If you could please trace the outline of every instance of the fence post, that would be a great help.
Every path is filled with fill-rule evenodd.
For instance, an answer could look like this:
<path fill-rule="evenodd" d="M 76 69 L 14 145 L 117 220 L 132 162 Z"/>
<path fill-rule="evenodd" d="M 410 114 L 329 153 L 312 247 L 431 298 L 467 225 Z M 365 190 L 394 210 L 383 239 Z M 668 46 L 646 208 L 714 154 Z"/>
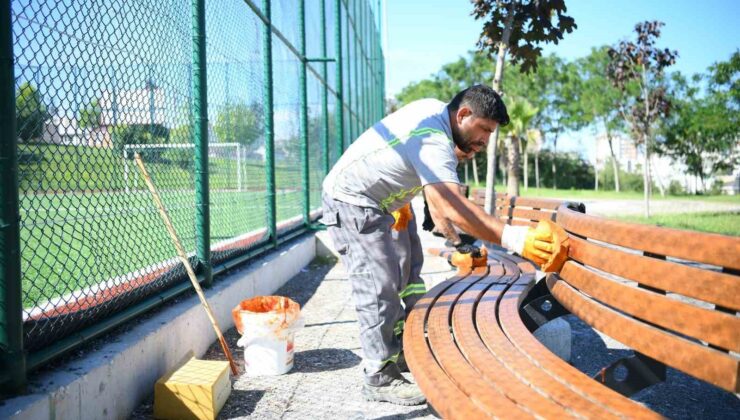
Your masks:
<path fill-rule="evenodd" d="M 308 62 L 306 58 L 306 36 L 305 13 L 305 0 L 299 0 L 299 26 L 301 63 L 299 84 L 300 82 L 300 134 L 302 181 L 303 195 L 303 218 L 304 224 L 308 225 L 310 221 L 309 184 L 309 165 L 308 134 L 307 89 L 307 70 Z"/>
<path fill-rule="evenodd" d="M 330 148 L 329 143 L 329 125 L 328 102 L 328 65 L 327 61 L 323 61 L 322 66 L 322 76 L 326 84 L 324 84 L 322 91 L 322 110 L 323 120 L 322 135 L 323 141 L 322 146 L 324 177 L 330 172 L 330 159 L 329 152 Z M 322 57 L 327 57 L 326 11 L 326 0 L 321 0 L 321 12 L 322 16 L 321 21 L 321 29 Z"/>
<path fill-rule="evenodd" d="M 4 389 L 15 392 L 24 390 L 26 383 L 26 358 L 23 349 L 21 269 L 20 264 L 19 198 L 15 98 L 14 60 L 12 38 L 11 0 L 0 0 L 0 373 L 0 383 Z"/>
<path fill-rule="evenodd" d="M 271 0 L 263 0 L 263 13 L 268 22 L 263 27 L 263 46 L 264 76 L 265 82 L 263 86 L 264 103 L 265 133 L 265 167 L 268 209 L 267 216 L 267 228 L 269 236 L 273 246 L 277 247 L 276 208 L 275 164 L 274 159 L 274 126 L 273 103 L 273 77 L 272 36 L 271 11 Z"/>
<path fill-rule="evenodd" d="M 196 219 L 196 254 L 200 267 L 200 272 L 204 277 L 203 286 L 210 286 L 212 282 L 212 268 L 210 252 L 210 211 L 209 204 L 208 139 L 207 88 L 206 34 L 205 13 L 205 0 L 192 0 L 192 31 L 193 43 L 192 59 L 193 65 L 192 90 L 193 94 L 192 105 L 194 148 Z"/>
<path fill-rule="evenodd" d="M 345 33 L 347 53 L 346 62 L 347 60 L 347 90 L 346 94 L 347 98 L 348 120 L 348 139 L 342 139 L 351 143 L 352 139 L 354 139 L 355 131 L 355 119 L 353 116 L 355 112 L 354 102 L 353 101 L 356 96 L 356 90 L 352 84 L 352 82 L 356 77 L 356 72 L 353 72 L 352 67 L 354 57 L 351 55 L 352 37 L 350 37 L 351 19 L 350 4 L 348 0 L 345 4 L 346 15 L 346 24 Z"/>
<path fill-rule="evenodd" d="M 341 14 L 342 0 L 335 0 L 335 43 L 336 65 L 336 104 L 335 108 L 336 116 L 336 137 L 337 161 L 344 150 L 344 145 L 343 96 L 343 84 L 342 63 L 343 61 L 341 31 Z"/>

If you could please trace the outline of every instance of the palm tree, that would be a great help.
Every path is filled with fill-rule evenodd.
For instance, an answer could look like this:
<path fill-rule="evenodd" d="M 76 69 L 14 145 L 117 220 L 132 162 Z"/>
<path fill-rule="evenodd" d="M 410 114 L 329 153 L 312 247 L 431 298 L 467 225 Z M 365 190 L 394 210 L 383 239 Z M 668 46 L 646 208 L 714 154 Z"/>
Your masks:
<path fill-rule="evenodd" d="M 535 153 L 535 173 L 536 187 L 539 188 L 539 167 L 538 163 L 539 153 L 542 143 L 542 135 L 540 130 L 536 129 L 528 129 L 525 134 L 525 143 L 523 147 L 524 153 L 524 186 L 525 192 L 528 188 L 528 155 L 531 150 Z"/>
<path fill-rule="evenodd" d="M 507 184 L 507 192 L 509 196 L 519 195 L 519 180 L 521 161 L 522 139 L 526 140 L 527 130 L 531 121 L 537 114 L 539 110 L 524 98 L 512 98 L 508 101 L 507 108 L 510 119 L 510 123 L 501 130 L 509 140 L 510 144 L 508 149 L 509 153 Z"/>

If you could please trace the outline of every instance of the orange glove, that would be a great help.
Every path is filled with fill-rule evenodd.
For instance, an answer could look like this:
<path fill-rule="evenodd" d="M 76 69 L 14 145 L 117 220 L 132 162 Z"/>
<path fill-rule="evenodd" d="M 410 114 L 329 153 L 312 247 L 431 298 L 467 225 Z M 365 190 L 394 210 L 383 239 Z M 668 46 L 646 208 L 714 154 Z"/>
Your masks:
<path fill-rule="evenodd" d="M 394 230 L 398 231 L 407 230 L 409 221 L 412 219 L 413 215 L 411 211 L 410 203 L 407 203 L 406 205 L 395 211 L 392 214 L 395 220 L 394 224 L 391 226 Z"/>
<path fill-rule="evenodd" d="M 502 237 L 503 246 L 538 264 L 542 270 L 546 272 L 559 271 L 568 257 L 569 240 L 568 235 L 560 226 L 549 220 L 541 220 L 535 228 L 519 227 L 506 225 Z"/>
<path fill-rule="evenodd" d="M 460 269 L 472 269 L 478 267 L 483 267 L 487 265 L 487 257 L 488 255 L 487 248 L 484 246 L 479 249 L 477 248 L 471 249 L 471 252 L 461 252 L 457 250 L 453 253 L 450 259 L 450 263 L 454 266 Z"/>

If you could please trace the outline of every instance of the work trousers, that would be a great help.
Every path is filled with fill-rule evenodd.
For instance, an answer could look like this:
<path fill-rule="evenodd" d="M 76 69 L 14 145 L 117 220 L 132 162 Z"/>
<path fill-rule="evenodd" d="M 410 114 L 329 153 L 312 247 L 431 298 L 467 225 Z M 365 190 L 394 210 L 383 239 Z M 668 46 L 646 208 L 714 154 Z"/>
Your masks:
<path fill-rule="evenodd" d="M 334 246 L 347 270 L 360 329 L 360 340 L 363 353 L 363 368 L 368 385 L 382 385 L 393 379 L 379 372 L 388 362 L 396 362 L 401 350 L 401 340 L 405 318 L 413 305 L 425 292 L 424 284 L 420 277 L 423 255 L 414 217 L 406 230 L 398 232 L 391 228 L 394 222 L 393 215 L 374 208 L 361 207 L 335 200 L 324 194 L 322 223 L 326 225 Z"/>

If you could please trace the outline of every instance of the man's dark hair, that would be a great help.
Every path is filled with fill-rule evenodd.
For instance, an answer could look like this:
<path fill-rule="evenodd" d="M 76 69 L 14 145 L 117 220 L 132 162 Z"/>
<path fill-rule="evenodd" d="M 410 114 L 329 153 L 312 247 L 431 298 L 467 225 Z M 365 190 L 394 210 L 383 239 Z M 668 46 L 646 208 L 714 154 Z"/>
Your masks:
<path fill-rule="evenodd" d="M 471 109 L 474 116 L 476 117 L 489 119 L 497 122 L 501 126 L 506 126 L 509 122 L 509 117 L 504 103 L 499 94 L 494 91 L 491 87 L 479 84 L 470 87 L 459 92 L 451 101 L 448 106 L 449 110 L 456 111 L 463 106 L 467 106 Z"/>

